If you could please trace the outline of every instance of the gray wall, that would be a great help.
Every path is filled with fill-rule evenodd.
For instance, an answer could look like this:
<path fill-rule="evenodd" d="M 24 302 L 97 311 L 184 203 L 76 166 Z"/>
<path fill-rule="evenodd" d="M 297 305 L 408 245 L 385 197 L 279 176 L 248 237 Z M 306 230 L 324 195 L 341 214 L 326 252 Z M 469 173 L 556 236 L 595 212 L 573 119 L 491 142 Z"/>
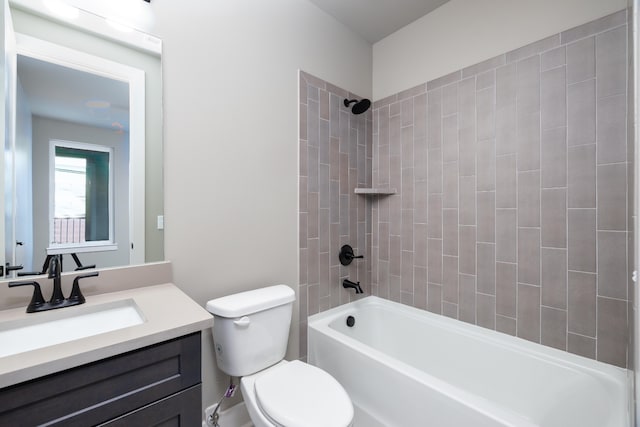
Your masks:
<path fill-rule="evenodd" d="M 307 0 L 272 0 L 224 1 L 194 0 L 187 2 L 152 1 L 158 34 L 163 40 L 163 68 L 165 96 L 166 257 L 173 262 L 174 281 L 202 306 L 211 298 L 282 282 L 298 292 L 298 263 L 298 70 L 303 69 L 370 98 L 371 86 L 371 46 Z M 228 384 L 228 377 L 217 369 L 210 332 L 205 331 L 203 347 L 203 403 L 206 407 L 218 400 Z M 287 357 L 298 357 L 298 308 L 296 303 Z"/>

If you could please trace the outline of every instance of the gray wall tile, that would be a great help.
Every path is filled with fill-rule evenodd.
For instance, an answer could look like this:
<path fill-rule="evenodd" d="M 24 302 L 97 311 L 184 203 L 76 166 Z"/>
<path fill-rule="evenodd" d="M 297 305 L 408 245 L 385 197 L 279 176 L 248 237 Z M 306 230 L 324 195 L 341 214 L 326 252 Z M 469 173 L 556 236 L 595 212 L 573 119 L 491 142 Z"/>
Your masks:
<path fill-rule="evenodd" d="M 459 302 L 458 306 L 459 310 L 459 320 L 474 324 L 476 323 L 476 295 L 475 276 L 471 275 L 461 274 L 459 276 Z"/>
<path fill-rule="evenodd" d="M 458 119 L 456 114 L 442 118 L 443 143 L 442 152 L 444 162 L 458 161 Z"/>
<path fill-rule="evenodd" d="M 540 342 L 540 287 L 518 283 L 518 290 L 517 336 L 535 342 Z"/>
<path fill-rule="evenodd" d="M 565 188 L 557 188 L 553 189 L 541 189 L 541 217 L 542 239 L 542 246 L 560 248 L 566 248 L 567 218 L 567 207 L 566 194 L 567 192 Z"/>
<path fill-rule="evenodd" d="M 517 174 L 516 163 L 517 161 L 515 153 L 510 155 L 500 155 L 496 157 L 496 208 L 517 208 Z"/>
<path fill-rule="evenodd" d="M 570 209 L 568 212 L 568 267 L 570 270 L 587 272 L 596 272 L 596 209 Z"/>
<path fill-rule="evenodd" d="M 457 162 L 443 163 L 443 208 L 458 208 L 458 166 Z"/>
<path fill-rule="evenodd" d="M 572 353 L 577 354 L 581 356 L 593 359 L 597 358 L 596 357 L 596 340 L 593 338 L 587 337 L 580 335 L 569 333 L 567 335 L 568 346 L 567 350 Z"/>
<path fill-rule="evenodd" d="M 459 271 L 466 274 L 475 275 L 476 271 L 476 226 L 459 226 Z"/>
<path fill-rule="evenodd" d="M 462 70 L 463 78 L 464 78 L 478 74 L 494 68 L 499 67 L 505 64 L 505 55 L 499 55 L 474 65 L 467 67 Z"/>
<path fill-rule="evenodd" d="M 455 319 L 458 319 L 458 308 L 457 304 L 455 304 L 447 302 L 443 302 L 443 312 L 442 314 L 447 317 Z"/>
<path fill-rule="evenodd" d="M 596 146 L 593 144 L 583 146 L 569 147 L 568 152 L 568 208 L 596 208 Z"/>
<path fill-rule="evenodd" d="M 627 305 L 626 301 L 611 299 L 602 297 L 598 297 L 598 321 L 597 360 L 623 367 L 627 366 L 627 339 L 628 335 L 627 316 Z"/>
<path fill-rule="evenodd" d="M 516 123 L 517 111 L 515 102 L 514 103 L 504 105 L 498 104 L 496 111 L 496 153 L 500 155 L 505 154 L 517 153 L 517 130 Z"/>
<path fill-rule="evenodd" d="M 458 85 L 454 83 L 455 84 L 450 84 L 442 88 L 442 112 L 443 116 L 447 116 L 453 114 L 457 112 L 458 100 Z"/>
<path fill-rule="evenodd" d="M 570 44 L 566 46 L 567 72 L 567 83 L 571 84 L 594 78 L 596 73 L 595 64 L 595 37 L 590 37 Z"/>
<path fill-rule="evenodd" d="M 478 292 L 490 295 L 495 295 L 496 291 L 495 260 L 495 244 L 487 243 L 477 243 L 477 292 Z"/>
<path fill-rule="evenodd" d="M 496 313 L 501 315 L 515 318 L 516 314 L 517 280 L 517 264 L 497 262 L 496 265 Z"/>
<path fill-rule="evenodd" d="M 464 128 L 459 128 L 458 136 L 459 158 L 459 172 L 460 176 L 473 176 L 476 172 L 476 150 L 475 127 L 471 126 Z"/>
<path fill-rule="evenodd" d="M 442 239 L 428 239 L 428 281 L 431 283 L 442 284 L 442 272 L 443 264 L 442 257 L 443 259 L 442 248 Z"/>
<path fill-rule="evenodd" d="M 493 138 L 495 133 L 495 90 L 494 86 L 491 86 L 476 92 L 477 136 L 478 140 Z"/>
<path fill-rule="evenodd" d="M 495 323 L 496 313 L 495 315 L 496 300 L 495 296 L 478 293 L 477 295 L 476 308 L 477 314 L 476 312 L 477 324 L 480 326 L 490 329 L 495 329 Z"/>
<path fill-rule="evenodd" d="M 448 256 L 444 255 L 443 258 L 443 300 L 448 302 L 458 304 L 458 293 L 459 289 L 458 282 L 458 257 Z"/>
<path fill-rule="evenodd" d="M 475 77 L 471 77 L 460 81 L 458 84 L 458 114 L 459 128 L 463 129 L 471 127 L 475 127 L 476 113 L 476 101 L 475 97 L 476 93 L 475 88 Z"/>
<path fill-rule="evenodd" d="M 627 141 L 626 128 L 626 98 L 625 93 L 621 94 L 599 99 L 597 102 L 597 148 L 598 164 L 621 162 L 626 162 Z"/>
<path fill-rule="evenodd" d="M 496 315 L 496 331 L 504 333 L 512 336 L 516 336 L 517 328 L 517 324 L 516 319 L 499 315 Z"/>
<path fill-rule="evenodd" d="M 626 14 L 626 10 L 621 10 L 621 11 L 611 14 L 565 31 L 561 33 L 561 44 L 570 43 L 578 39 L 583 38 L 626 23 L 627 19 Z"/>
<path fill-rule="evenodd" d="M 509 262 L 513 263 L 517 262 L 517 209 L 496 209 L 496 261 Z"/>
<path fill-rule="evenodd" d="M 568 331 L 578 334 L 595 338 L 596 330 L 596 284 L 597 278 L 595 274 L 569 271 L 568 276 Z"/>
<path fill-rule="evenodd" d="M 496 71 L 496 102 L 499 107 L 503 107 L 511 104 L 515 105 L 516 101 L 517 87 L 517 72 L 516 63 L 512 63 L 504 66 L 498 67 Z"/>
<path fill-rule="evenodd" d="M 495 144 L 494 139 L 488 139 L 490 140 L 479 141 L 477 145 L 477 155 L 476 160 L 477 164 L 482 166 L 477 168 L 477 191 L 488 191 L 495 190 L 496 186 L 495 182 L 496 178 L 496 167 Z"/>
<path fill-rule="evenodd" d="M 495 86 L 496 79 L 495 76 L 495 69 L 491 69 L 481 73 L 476 76 L 476 88 L 478 91 L 486 88 L 491 86 Z"/>
<path fill-rule="evenodd" d="M 625 163 L 601 165 L 597 166 L 597 184 L 598 198 L 597 203 L 598 225 L 598 230 L 613 230 L 624 231 L 627 225 L 626 190 L 627 172 Z"/>
<path fill-rule="evenodd" d="M 428 289 L 427 310 L 433 313 L 442 314 L 442 286 L 437 284 L 429 283 L 428 285 Z"/>
<path fill-rule="evenodd" d="M 598 88 L 597 92 L 598 98 L 626 92 L 626 75 L 627 67 L 626 44 L 627 39 L 626 26 L 622 26 L 597 35 L 596 38 L 596 62 L 597 84 Z"/>
<path fill-rule="evenodd" d="M 627 280 L 629 273 L 627 266 L 627 232 L 598 231 L 598 295 L 601 296 L 620 299 L 627 300 Z"/>
<path fill-rule="evenodd" d="M 518 172 L 518 225 L 522 227 L 540 227 L 540 170 L 534 170 L 536 171 Z"/>
<path fill-rule="evenodd" d="M 566 46 L 561 46 L 554 49 L 545 52 L 541 54 L 541 71 L 544 71 L 561 66 L 566 64 Z"/>
<path fill-rule="evenodd" d="M 568 145 L 573 146 L 578 145 L 591 144 L 595 142 L 596 116 L 596 104 L 595 79 L 591 79 L 582 82 L 569 85 L 567 94 L 568 104 Z"/>
<path fill-rule="evenodd" d="M 507 62 L 517 61 L 517 60 L 528 57 L 553 48 L 560 44 L 560 34 L 556 34 L 546 38 L 529 44 L 522 47 L 509 52 L 506 55 Z"/>
<path fill-rule="evenodd" d="M 567 346 L 566 328 L 567 322 L 567 311 L 548 307 L 541 307 L 541 344 L 556 348 L 562 350 L 566 350 Z"/>
<path fill-rule="evenodd" d="M 491 191 L 481 191 L 477 193 L 477 238 L 478 242 L 484 242 L 495 243 L 495 192 Z"/>
<path fill-rule="evenodd" d="M 458 256 L 458 209 L 445 209 L 443 212 L 443 252 L 445 255 Z"/>
<path fill-rule="evenodd" d="M 517 62 L 517 99 L 518 113 L 530 113 L 540 111 L 540 57 L 536 55 Z"/>
<path fill-rule="evenodd" d="M 427 224 L 422 224 L 414 223 L 414 260 L 415 266 L 420 267 L 427 267 L 427 255 L 428 251 L 427 247 L 427 232 Z"/>
<path fill-rule="evenodd" d="M 542 188 L 567 187 L 567 156 L 566 127 L 560 127 L 548 130 L 542 132 L 541 141 L 541 164 Z"/>
<path fill-rule="evenodd" d="M 542 270 L 541 291 L 541 299 L 542 305 L 560 309 L 567 309 L 567 249 L 542 248 L 541 253 L 541 266 Z"/>
<path fill-rule="evenodd" d="M 540 285 L 540 228 L 518 228 L 518 282 L 534 285 Z"/>
<path fill-rule="evenodd" d="M 518 171 L 525 171 L 540 169 L 540 143 L 541 139 L 540 122 L 540 112 L 531 112 L 521 111 L 518 106 L 517 121 L 518 130 L 517 133 L 517 151 Z"/>
<path fill-rule="evenodd" d="M 476 221 L 476 204 L 475 197 L 476 193 L 475 186 L 475 176 L 461 176 L 459 179 L 459 218 L 460 224 L 467 225 L 475 225 Z"/>
<path fill-rule="evenodd" d="M 542 130 L 546 130 L 566 126 L 566 72 L 565 67 L 559 67 L 548 71 L 542 72 L 541 77 L 541 122 Z"/>

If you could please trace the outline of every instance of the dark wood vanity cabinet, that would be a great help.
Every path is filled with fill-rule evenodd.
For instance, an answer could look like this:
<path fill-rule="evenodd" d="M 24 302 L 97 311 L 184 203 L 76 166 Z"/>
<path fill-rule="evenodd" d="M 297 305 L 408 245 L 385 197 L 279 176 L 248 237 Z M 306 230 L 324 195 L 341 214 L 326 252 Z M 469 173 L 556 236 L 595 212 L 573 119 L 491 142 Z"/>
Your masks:
<path fill-rule="evenodd" d="M 0 390 L 0 426 L 99 426 L 197 426 L 201 424 L 201 344 L 200 331 L 189 335 L 140 349 L 12 386 Z"/>

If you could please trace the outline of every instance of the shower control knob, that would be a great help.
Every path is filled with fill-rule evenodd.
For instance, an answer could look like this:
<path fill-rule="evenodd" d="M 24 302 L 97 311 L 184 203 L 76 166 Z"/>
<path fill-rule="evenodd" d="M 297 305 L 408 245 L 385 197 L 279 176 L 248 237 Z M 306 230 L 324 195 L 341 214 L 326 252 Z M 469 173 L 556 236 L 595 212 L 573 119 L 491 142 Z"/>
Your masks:
<path fill-rule="evenodd" d="M 341 248 L 339 255 L 339 260 L 341 264 L 345 266 L 349 265 L 352 261 L 353 259 L 358 258 L 365 258 L 361 255 L 358 256 L 354 255 L 353 248 L 349 245 L 343 245 Z"/>

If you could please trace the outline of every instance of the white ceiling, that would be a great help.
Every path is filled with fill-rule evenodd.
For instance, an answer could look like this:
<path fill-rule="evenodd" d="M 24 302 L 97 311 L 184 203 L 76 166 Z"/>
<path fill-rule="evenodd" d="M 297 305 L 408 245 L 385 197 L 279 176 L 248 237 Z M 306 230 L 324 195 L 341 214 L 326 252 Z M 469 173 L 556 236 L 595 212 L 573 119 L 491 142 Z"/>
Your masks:
<path fill-rule="evenodd" d="M 18 54 L 17 68 L 19 80 L 26 94 L 31 112 L 34 115 L 118 131 L 122 130 L 129 131 L 129 90 L 128 83 L 110 79 L 86 72 L 65 67 Z M 86 105 L 87 101 L 104 101 L 109 103 L 109 108 L 91 108 Z"/>
<path fill-rule="evenodd" d="M 372 44 L 382 39 L 403 27 L 427 14 L 447 2 L 449 0 L 309 0 L 317 6 L 351 29 Z"/>

